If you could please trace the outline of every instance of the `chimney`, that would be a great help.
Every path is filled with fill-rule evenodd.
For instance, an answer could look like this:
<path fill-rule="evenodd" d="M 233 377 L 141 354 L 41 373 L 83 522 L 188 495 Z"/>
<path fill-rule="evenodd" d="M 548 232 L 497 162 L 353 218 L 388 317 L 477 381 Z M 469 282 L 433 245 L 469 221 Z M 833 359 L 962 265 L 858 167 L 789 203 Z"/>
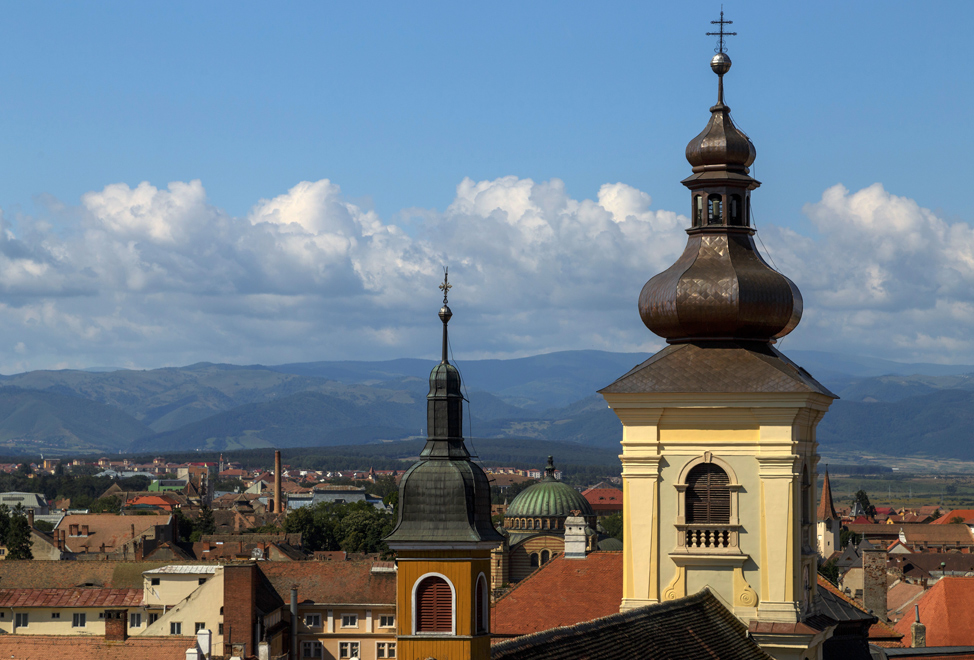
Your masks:
<path fill-rule="evenodd" d="M 863 606 L 883 622 L 887 622 L 887 569 L 888 557 L 886 549 L 864 549 L 862 553 L 863 571 Z"/>
<path fill-rule="evenodd" d="M 33 508 L 28 508 L 26 513 L 29 526 L 32 530 L 34 528 L 35 520 L 35 512 Z"/>
<path fill-rule="evenodd" d="M 127 610 L 105 610 L 105 640 L 115 642 L 124 642 L 127 638 Z"/>
<path fill-rule="evenodd" d="M 283 513 L 282 498 L 282 479 L 281 452 L 276 449 L 275 454 L 274 494 L 274 503 L 272 513 Z"/>
<path fill-rule="evenodd" d="M 224 622 L 226 630 L 232 630 L 232 655 L 242 657 L 254 653 L 256 649 L 254 637 L 254 617 L 258 576 L 256 563 L 250 562 L 224 565 Z M 239 646 L 241 653 L 236 653 Z"/>
<path fill-rule="evenodd" d="M 292 585 L 290 595 L 290 627 L 291 631 L 290 658 L 293 660 L 297 660 L 298 656 L 298 590 L 297 585 Z"/>
<path fill-rule="evenodd" d="M 572 515 L 566 518 L 565 522 L 564 547 L 564 559 L 585 559 L 587 547 L 587 539 L 585 531 L 586 527 L 586 521 L 579 515 L 581 511 L 571 511 Z"/>
<path fill-rule="evenodd" d="M 911 647 L 916 648 L 922 648 L 926 647 L 926 634 L 925 625 L 920 622 L 920 618 L 918 605 L 915 605 L 915 621 L 911 625 L 911 634 L 912 638 Z"/>

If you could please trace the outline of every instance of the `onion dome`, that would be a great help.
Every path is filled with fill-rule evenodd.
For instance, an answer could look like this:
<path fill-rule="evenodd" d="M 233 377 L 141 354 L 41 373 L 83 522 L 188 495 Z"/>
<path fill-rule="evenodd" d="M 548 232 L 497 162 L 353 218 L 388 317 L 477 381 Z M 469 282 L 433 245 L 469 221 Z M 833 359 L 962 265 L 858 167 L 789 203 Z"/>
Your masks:
<path fill-rule="evenodd" d="M 730 116 L 730 108 L 724 104 L 723 77 L 732 64 L 726 53 L 720 52 L 711 60 L 711 67 L 719 78 L 717 104 L 710 108 L 711 117 L 705 129 L 688 144 L 685 154 L 694 174 L 682 182 L 691 192 L 691 225 L 687 246 L 675 264 L 646 283 L 639 297 L 640 316 L 648 328 L 671 343 L 717 340 L 739 340 L 771 342 L 790 333 L 799 324 L 803 307 L 801 294 L 792 281 L 769 266 L 758 252 L 750 219 L 750 195 L 761 183 L 750 176 L 749 167 L 754 161 L 756 152 L 749 138 L 735 126 Z"/>
<path fill-rule="evenodd" d="M 448 362 L 448 323 L 453 314 L 447 304 L 447 292 L 451 287 L 446 278 L 440 288 L 444 290 L 444 301 L 439 313 L 443 326 L 442 361 L 430 373 L 430 389 L 427 399 L 428 439 L 418 461 L 404 474 L 400 482 L 397 525 L 385 540 L 393 549 L 441 543 L 452 545 L 469 543 L 494 547 L 503 540 L 491 522 L 490 484 L 482 468 L 471 461 L 462 436 L 462 395 L 459 371 Z"/>
<path fill-rule="evenodd" d="M 573 515 L 580 515 L 584 517 L 591 517 L 595 515 L 590 503 L 578 491 L 554 478 L 555 469 L 553 459 L 549 456 L 544 479 L 520 492 L 510 504 L 505 515 L 506 518 L 522 518 L 566 517 Z M 573 514 L 572 511 L 580 511 L 580 514 Z"/>

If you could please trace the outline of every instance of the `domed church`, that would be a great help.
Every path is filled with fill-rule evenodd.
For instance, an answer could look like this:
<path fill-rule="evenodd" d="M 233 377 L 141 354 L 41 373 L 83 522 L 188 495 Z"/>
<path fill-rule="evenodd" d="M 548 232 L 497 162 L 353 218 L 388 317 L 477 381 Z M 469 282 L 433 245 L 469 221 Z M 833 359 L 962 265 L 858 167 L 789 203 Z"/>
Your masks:
<path fill-rule="evenodd" d="M 587 551 L 594 551 L 599 543 L 596 533 L 597 517 L 589 502 L 575 489 L 554 478 L 555 469 L 553 457 L 549 456 L 545 474 L 541 481 L 527 488 L 517 495 L 508 507 L 503 523 L 505 540 L 501 546 L 492 552 L 492 588 L 498 588 L 507 583 L 518 582 L 555 556 L 564 552 L 565 542 L 565 520 L 573 514 L 582 517 L 586 523 Z"/>

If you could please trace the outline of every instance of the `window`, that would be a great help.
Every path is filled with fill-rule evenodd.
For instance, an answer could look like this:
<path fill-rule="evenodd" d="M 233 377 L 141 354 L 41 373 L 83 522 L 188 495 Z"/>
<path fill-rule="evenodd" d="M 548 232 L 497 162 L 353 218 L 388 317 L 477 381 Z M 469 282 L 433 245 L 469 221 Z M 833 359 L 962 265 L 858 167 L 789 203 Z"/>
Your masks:
<path fill-rule="evenodd" d="M 170 635 L 181 635 L 181 622 L 170 622 Z"/>
<path fill-rule="evenodd" d="M 686 520 L 688 524 L 730 524 L 730 491 L 728 487 L 729 481 L 727 473 L 714 463 L 702 463 L 692 468 L 687 478 L 686 501 Z"/>
<path fill-rule="evenodd" d="M 150 578 L 150 585 L 153 586 L 159 586 L 160 584 L 160 578 Z"/>
<path fill-rule="evenodd" d="M 340 642 L 339 647 L 339 656 L 341 659 L 358 658 L 360 657 L 359 650 L 359 642 Z"/>
<path fill-rule="evenodd" d="M 801 485 L 802 525 L 811 525 L 811 486 L 808 474 L 807 466 L 802 467 Z"/>
<path fill-rule="evenodd" d="M 130 616 L 129 626 L 135 628 L 141 627 L 141 613 L 131 613 Z"/>
<path fill-rule="evenodd" d="M 416 586 L 414 611 L 416 633 L 453 633 L 453 597 L 451 585 L 442 577 L 431 575 L 421 580 Z"/>
<path fill-rule="evenodd" d="M 538 553 L 533 553 L 530 558 L 531 567 L 534 568 L 539 567 L 540 563 L 540 559 Z"/>
<path fill-rule="evenodd" d="M 711 194 L 708 198 L 708 224 L 722 224 L 723 222 L 722 196 L 718 194 Z"/>
<path fill-rule="evenodd" d="M 219 623 L 218 626 L 218 634 L 220 635 L 224 635 L 224 625 L 223 623 Z"/>
<path fill-rule="evenodd" d="M 157 621 L 160 615 L 157 613 L 149 613 L 147 616 L 147 625 L 151 625 Z"/>
<path fill-rule="evenodd" d="M 540 559 L 541 564 L 544 564 L 548 562 L 550 558 L 550 554 L 548 550 L 546 549 L 542 550 L 541 554 Z"/>
<path fill-rule="evenodd" d="M 52 612 L 51 615 L 51 619 L 60 619 L 61 617 L 61 613 L 59 612 Z"/>
<path fill-rule="evenodd" d="M 381 615 L 380 618 L 380 622 L 379 627 L 395 627 L 395 617 L 391 615 Z"/>
<path fill-rule="evenodd" d="M 486 577 L 482 574 L 478 577 L 476 591 L 475 615 L 476 633 L 485 633 L 489 630 L 487 613 L 489 608 L 487 592 Z"/>
<path fill-rule="evenodd" d="M 376 658 L 381 659 L 396 658 L 396 642 L 379 642 L 376 646 Z"/>
<path fill-rule="evenodd" d="M 99 612 L 98 618 L 100 619 L 104 619 L 105 617 L 105 612 Z"/>
<path fill-rule="evenodd" d="M 323 645 L 317 641 L 307 641 L 302 643 L 302 658 L 323 658 Z"/>
<path fill-rule="evenodd" d="M 322 626 L 321 613 L 316 613 L 314 614 L 305 614 L 305 626 L 312 628 L 319 628 Z"/>
<path fill-rule="evenodd" d="M 343 614 L 341 627 L 343 628 L 358 627 L 358 614 Z"/>
<path fill-rule="evenodd" d="M 739 226 L 744 224 L 741 217 L 743 208 L 742 210 L 741 200 L 739 195 L 730 195 L 729 202 L 730 205 L 729 210 L 729 224 Z"/>
<path fill-rule="evenodd" d="M 28 625 L 28 613 L 15 613 L 15 621 L 14 628 L 27 627 Z"/>
<path fill-rule="evenodd" d="M 72 620 L 72 627 L 77 628 L 86 627 L 86 613 L 74 613 Z"/>
<path fill-rule="evenodd" d="M 205 623 L 203 622 L 196 622 L 194 625 L 194 632 L 197 633 L 205 629 Z"/>
<path fill-rule="evenodd" d="M 703 226 L 703 195 L 696 195 L 694 198 L 694 226 Z"/>

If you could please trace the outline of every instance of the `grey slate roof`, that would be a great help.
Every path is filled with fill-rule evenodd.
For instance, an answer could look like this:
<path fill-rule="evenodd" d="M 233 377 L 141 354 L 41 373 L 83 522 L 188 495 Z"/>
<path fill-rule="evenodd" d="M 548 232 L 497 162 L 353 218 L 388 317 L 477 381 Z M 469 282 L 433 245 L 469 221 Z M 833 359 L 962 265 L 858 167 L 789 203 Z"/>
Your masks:
<path fill-rule="evenodd" d="M 657 353 L 599 392 L 603 394 L 619 393 L 670 392 L 675 393 L 698 392 L 742 393 L 817 393 L 834 398 L 838 397 L 770 344 L 755 342 L 727 342 L 673 343 Z"/>
<path fill-rule="evenodd" d="M 704 590 L 688 597 L 624 612 L 568 627 L 557 628 L 499 643 L 491 647 L 491 660 L 617 660 L 622 657 L 631 660 L 698 660 L 702 658 L 717 660 L 772 660 L 770 656 L 748 637 L 748 629 L 708 591 Z"/>

